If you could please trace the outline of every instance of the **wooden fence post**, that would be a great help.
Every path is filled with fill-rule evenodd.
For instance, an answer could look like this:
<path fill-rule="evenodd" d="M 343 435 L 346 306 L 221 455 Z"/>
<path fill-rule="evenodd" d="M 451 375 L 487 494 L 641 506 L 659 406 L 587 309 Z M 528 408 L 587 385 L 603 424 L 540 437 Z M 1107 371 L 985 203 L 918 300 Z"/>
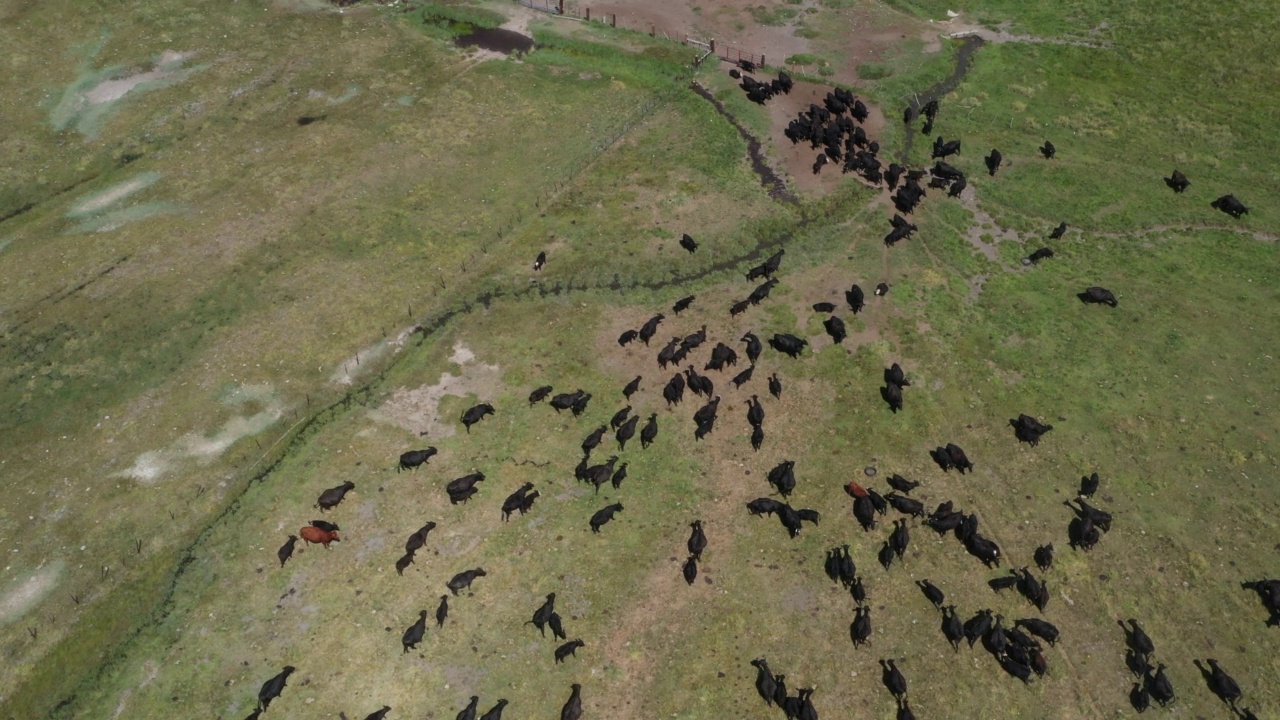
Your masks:
<path fill-rule="evenodd" d="M 766 65 L 765 55 L 762 54 L 760 58 L 760 66 L 762 67 Z"/>
<path fill-rule="evenodd" d="M 611 26 L 616 28 L 616 24 L 617 18 L 616 13 L 612 13 L 610 21 Z"/>
<path fill-rule="evenodd" d="M 709 42 L 709 47 L 712 55 L 716 55 L 716 42 L 713 37 Z"/>
<path fill-rule="evenodd" d="M 562 15 L 564 14 L 564 0 L 559 0 L 558 3 L 558 13 Z"/>
<path fill-rule="evenodd" d="M 591 14 L 590 7 L 587 7 L 585 11 L 585 19 L 589 22 L 591 18 Z"/>

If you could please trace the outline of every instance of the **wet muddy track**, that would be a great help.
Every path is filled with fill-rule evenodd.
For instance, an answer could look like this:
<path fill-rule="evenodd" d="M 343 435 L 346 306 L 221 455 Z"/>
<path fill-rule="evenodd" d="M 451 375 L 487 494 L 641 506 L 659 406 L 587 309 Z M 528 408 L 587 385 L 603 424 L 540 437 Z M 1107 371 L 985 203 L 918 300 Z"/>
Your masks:
<path fill-rule="evenodd" d="M 955 66 L 950 76 L 924 91 L 908 105 L 918 114 L 919 109 L 931 101 L 940 99 L 956 89 L 967 74 L 971 66 L 974 53 L 987 42 L 976 34 L 964 38 L 955 59 Z M 906 124 L 903 145 L 899 153 L 899 163 L 907 165 L 917 130 L 916 125 L 918 118 Z"/>
<path fill-rule="evenodd" d="M 761 178 L 761 183 L 771 198 L 792 204 L 798 204 L 798 198 L 788 190 L 785 182 L 765 160 L 760 142 L 729 113 L 721 102 L 714 97 L 706 88 L 695 82 L 690 85 L 691 90 L 712 104 L 720 115 L 726 119 L 739 133 L 747 143 L 753 171 Z"/>

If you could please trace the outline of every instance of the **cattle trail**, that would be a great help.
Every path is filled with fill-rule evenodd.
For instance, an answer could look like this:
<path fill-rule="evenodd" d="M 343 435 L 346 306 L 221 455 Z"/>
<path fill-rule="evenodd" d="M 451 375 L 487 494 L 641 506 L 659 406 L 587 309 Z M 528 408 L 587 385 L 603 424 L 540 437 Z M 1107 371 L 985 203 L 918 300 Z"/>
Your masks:
<path fill-rule="evenodd" d="M 729 113 L 721 102 L 714 97 L 706 88 L 695 82 L 690 85 L 691 90 L 711 103 L 720 115 L 724 117 L 739 133 L 747 143 L 753 170 L 761 179 L 761 183 L 766 189 L 771 198 L 794 205 L 799 204 L 798 198 L 788 190 L 785 182 L 768 164 L 763 155 L 760 142 Z"/>
<path fill-rule="evenodd" d="M 955 67 L 951 75 L 912 99 L 909 105 L 917 110 L 930 101 L 939 99 L 956 89 L 970 68 L 973 54 L 987 42 L 981 36 L 970 35 L 963 38 L 961 47 L 956 56 Z M 902 149 L 899 154 L 899 162 L 904 165 L 908 165 L 916 131 L 914 123 L 906 124 Z"/>

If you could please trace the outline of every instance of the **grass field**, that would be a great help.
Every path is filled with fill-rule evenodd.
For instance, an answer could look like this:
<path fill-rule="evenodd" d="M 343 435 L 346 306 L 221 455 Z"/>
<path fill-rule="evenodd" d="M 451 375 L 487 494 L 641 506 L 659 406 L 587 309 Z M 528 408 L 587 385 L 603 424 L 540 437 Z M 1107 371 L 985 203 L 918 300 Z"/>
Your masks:
<path fill-rule="evenodd" d="M 762 655 L 796 687 L 814 686 L 822 717 L 894 716 L 876 660 L 899 657 L 919 717 L 1099 717 L 1131 714 L 1118 618 L 1142 619 L 1179 692 L 1174 717 L 1226 717 L 1190 660 L 1215 656 L 1239 681 L 1259 718 L 1280 712 L 1280 667 L 1262 607 L 1238 582 L 1276 574 L 1275 337 L 1280 334 L 1274 210 L 1279 176 L 1263 159 L 1273 142 L 1263 47 L 1274 22 L 1246 3 L 1211 25 L 1193 22 L 1209 5 L 1182 0 L 1177 7 L 974 2 L 958 9 L 1018 33 L 1075 39 L 1106 21 L 1105 47 L 988 43 L 939 116 L 938 133 L 965 139 L 957 165 L 974 177 L 974 204 L 926 199 L 915 238 L 886 251 L 887 214 L 874 191 L 851 184 L 793 206 L 768 200 L 751 171 L 740 135 L 687 88 L 687 49 L 604 27 L 531 21 L 540 48 L 521 60 L 484 60 L 451 47 L 461 19 L 492 26 L 511 6 L 434 5 L 424 14 L 371 7 L 152 3 L 135 14 L 82 3 L 16 3 L 0 10 L 0 41 L 15 49 L 0 87 L 8 133 L 0 138 L 0 399 L 9 410 L 0 422 L 0 547 L 1 717 L 244 717 L 260 683 L 287 663 L 300 668 L 272 713 L 360 718 L 387 703 L 394 717 L 452 717 L 471 694 L 511 699 L 511 717 L 551 717 L 579 681 L 588 718 L 760 717 L 749 660 Z M 868 535 L 857 529 L 841 486 L 868 466 L 922 481 L 918 497 L 974 511 L 1015 567 L 1049 540 L 1059 549 L 1047 617 L 1064 631 L 1046 677 L 1025 688 L 981 652 L 951 653 L 913 579 L 932 578 L 965 615 L 988 606 L 1011 618 L 1038 615 L 1014 594 L 992 595 L 979 562 L 915 522 L 908 562 L 885 572 L 874 563 L 890 519 Z M 796 362 L 767 349 L 749 387 L 711 372 L 723 400 L 716 432 L 695 443 L 690 399 L 668 411 L 653 356 L 666 340 L 706 324 L 711 345 L 793 331 L 813 344 Z M 631 404 L 662 427 L 654 448 L 627 445 L 628 481 L 595 494 L 572 478 L 582 438 L 624 404 L 620 388 L 638 374 L 645 380 Z M 749 517 L 741 504 L 769 492 L 762 475 L 784 457 L 797 461 L 795 505 L 820 510 L 823 521 L 792 542 L 775 520 Z M 949 73 L 950 50 L 932 56 L 892 55 L 873 93 L 891 120 L 885 150 L 901 141 L 899 97 Z M 1067 499 L 1081 475 L 1097 470 L 1116 528 L 1088 555 L 1066 548 Z M 848 542 L 868 591 L 876 631 L 870 648 L 851 647 L 852 600 L 821 574 L 824 551 Z M 345 531 L 334 549 L 308 548 L 280 569 L 274 550 L 312 516 L 317 494 L 348 479 L 357 489 L 330 515 Z M 398 634 L 438 600 L 450 575 L 473 566 L 488 570 L 415 653 L 402 654 Z M 884 280 L 893 290 L 852 317 L 845 347 L 831 346 L 811 305 Z M 779 285 L 765 303 L 733 319 L 726 309 L 754 288 L 738 274 L 778 246 L 787 248 Z M 561 666 L 527 620 L 548 591 L 583 649 Z M 766 400 L 765 447 L 751 451 L 743 402 L 776 370 L 787 390 Z M 542 383 L 595 395 L 581 420 L 524 401 Z M 703 519 L 711 544 L 692 588 L 679 576 L 689 521 Z M 896 360 L 912 379 L 903 413 L 890 414 L 877 395 L 881 368 Z M 769 119 L 702 69 L 701 78 L 754 133 L 765 135 Z M 974 475 L 941 474 L 926 450 L 958 442 L 979 465 Z M 1027 270 L 1018 263 L 1060 219 L 1074 228 L 1052 260 Z M 1037 449 L 1017 444 L 1007 422 L 1024 411 L 1056 425 Z M 429 519 L 440 524 L 403 578 L 392 568 L 405 538 Z M 470 504 L 450 507 L 442 484 L 477 469 L 489 476 Z M 525 481 L 542 493 L 531 513 L 500 522 L 500 500 Z M 614 340 L 658 311 L 668 315 L 650 349 Z M 417 472 L 395 473 L 398 453 L 430 444 L 441 453 Z M 1072 295 L 1091 284 L 1116 290 L 1119 308 L 1083 306 Z M 454 420 L 481 399 L 499 410 L 467 434 Z M 1207 206 L 1228 191 L 1252 208 L 1239 223 Z M 614 500 L 627 508 L 597 536 L 586 519 Z M 991 145 L 1013 160 L 994 180 L 978 170 Z M 1194 185 L 1176 197 L 1159 180 L 1177 166 Z M 986 255 L 969 238 L 986 234 L 1016 231 Z M 1048 164 L 1033 149 L 1047 136 L 1060 150 Z M 936 18 L 936 2 L 891 4 Z M 691 257 L 676 244 L 686 231 L 702 245 Z M 694 308 L 676 318 L 670 304 L 692 293 Z M 540 249 L 551 259 L 539 276 L 528 265 Z M 839 18 L 847 4 L 825 2 L 821 17 Z M 1173 62 L 1194 50 L 1204 72 Z"/>

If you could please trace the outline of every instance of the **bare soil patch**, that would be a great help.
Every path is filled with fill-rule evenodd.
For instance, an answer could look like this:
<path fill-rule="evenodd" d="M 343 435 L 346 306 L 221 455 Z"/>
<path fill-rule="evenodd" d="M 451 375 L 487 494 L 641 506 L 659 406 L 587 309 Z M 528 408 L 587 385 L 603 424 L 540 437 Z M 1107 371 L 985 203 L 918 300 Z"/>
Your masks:
<path fill-rule="evenodd" d="M 483 401 L 491 401 L 500 390 L 502 374 L 499 366 L 476 361 L 471 351 L 459 342 L 450 360 L 461 367 L 461 375 L 444 372 L 437 383 L 413 389 L 402 388 L 395 391 L 390 399 L 379 408 L 370 412 L 371 418 L 398 426 L 407 431 L 431 438 L 451 437 L 456 434 L 456 423 L 451 419 L 442 420 L 439 416 L 439 402 L 446 396 L 464 397 L 473 394 Z"/>

